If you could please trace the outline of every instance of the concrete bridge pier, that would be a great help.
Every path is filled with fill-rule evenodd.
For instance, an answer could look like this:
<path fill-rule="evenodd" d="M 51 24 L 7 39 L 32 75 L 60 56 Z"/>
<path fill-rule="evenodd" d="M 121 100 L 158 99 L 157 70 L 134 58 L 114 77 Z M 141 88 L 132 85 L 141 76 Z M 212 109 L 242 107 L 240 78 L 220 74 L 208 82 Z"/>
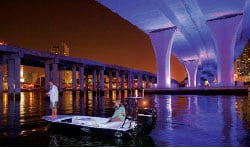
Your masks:
<path fill-rule="evenodd" d="M 77 66 L 76 65 L 72 65 L 72 89 L 73 95 L 76 95 L 76 84 L 77 86 L 76 77 L 76 70 Z"/>
<path fill-rule="evenodd" d="M 147 74 L 145 77 L 145 88 L 150 88 L 149 80 L 149 76 Z"/>
<path fill-rule="evenodd" d="M 120 94 L 119 93 L 119 81 L 120 75 L 118 69 L 115 73 L 116 77 L 116 95 Z"/>
<path fill-rule="evenodd" d="M 124 95 L 125 85 L 125 81 L 126 77 L 125 72 L 122 72 L 121 77 L 121 94 Z"/>
<path fill-rule="evenodd" d="M 134 74 L 131 72 L 130 71 L 128 78 L 128 86 L 129 94 L 132 94 L 134 90 Z"/>
<path fill-rule="evenodd" d="M 173 41 L 176 28 L 172 28 L 170 29 L 162 30 L 151 32 L 149 35 L 152 44 L 154 48 L 155 56 L 156 54 L 157 66 L 157 87 L 160 88 L 170 88 L 171 86 L 171 82 L 170 63 L 170 58 L 172 46 Z"/>
<path fill-rule="evenodd" d="M 15 72 L 14 67 L 15 63 L 14 59 L 9 59 L 7 60 L 8 66 L 8 93 L 10 94 L 14 94 L 14 70 Z"/>
<path fill-rule="evenodd" d="M 2 59 L 1 57 L 0 64 L 0 93 L 4 92 L 3 91 L 3 82 L 4 70 L 2 60 Z"/>
<path fill-rule="evenodd" d="M 93 91 L 94 97 L 97 93 L 97 76 L 96 69 L 93 69 L 93 82 L 92 80 L 93 86 Z"/>
<path fill-rule="evenodd" d="M 142 80 L 143 82 L 142 74 L 138 74 L 138 79 L 137 86 L 138 92 L 142 92 L 143 87 L 142 86 Z"/>
<path fill-rule="evenodd" d="M 104 88 L 105 90 L 104 81 L 104 75 L 105 67 L 100 67 L 100 73 L 99 71 L 100 77 L 100 96 L 104 96 Z"/>
<path fill-rule="evenodd" d="M 63 82 L 64 78 L 65 66 L 61 66 L 59 69 L 59 93 L 62 97 L 63 91 Z"/>
<path fill-rule="evenodd" d="M 49 82 L 51 78 L 50 66 L 49 61 L 47 61 L 43 64 L 45 64 L 45 90 L 48 91 L 49 89 Z"/>
<path fill-rule="evenodd" d="M 112 94 L 112 84 L 113 76 L 112 71 L 109 71 L 109 91 L 110 97 Z"/>
<path fill-rule="evenodd" d="M 21 60 L 21 56 L 20 58 L 18 54 L 15 58 L 15 96 L 19 98 L 20 98 L 21 88 L 21 84 L 20 79 L 21 77 L 20 76 L 20 72 Z"/>
<path fill-rule="evenodd" d="M 202 70 L 202 67 L 200 66 L 198 66 L 196 74 L 196 86 L 199 86 L 197 87 L 201 86 L 202 81 L 201 83 Z"/>
<path fill-rule="evenodd" d="M 236 41 L 237 34 L 240 26 L 242 22 L 242 15 L 236 15 L 238 16 L 234 16 L 224 19 L 216 20 L 207 22 L 208 25 L 213 33 L 215 40 L 217 44 L 217 54 L 216 52 L 218 64 L 217 68 L 217 72 L 218 84 L 221 86 L 233 86 L 234 84 L 234 67 L 231 65 L 234 65 L 234 52 Z M 223 54 L 226 53 L 228 54 Z"/>
<path fill-rule="evenodd" d="M 197 70 L 199 62 L 199 60 L 191 60 L 187 61 L 184 61 L 184 65 L 188 75 L 188 87 L 196 87 L 196 78 Z"/>
<path fill-rule="evenodd" d="M 59 85 L 58 80 L 58 63 L 53 63 L 52 66 L 52 76 L 53 80 L 52 78 L 54 84 L 57 86 L 59 86 L 58 83 Z"/>
<path fill-rule="evenodd" d="M 8 74 L 8 94 L 12 96 L 12 95 L 17 98 L 20 98 L 21 87 L 20 78 L 20 73 L 21 59 L 21 55 L 18 53 L 14 54 L 11 55 L 7 56 L 6 55 L 6 60 L 4 57 L 4 61 L 2 58 L 1 65 L 0 72 L 2 76 L 1 75 L 1 79 L 2 79 L 0 83 L 1 83 L 1 89 L 3 92 L 3 66 L 2 62 L 3 63 L 7 62 Z"/>
<path fill-rule="evenodd" d="M 79 68 L 79 76 L 80 90 L 80 96 L 84 96 L 84 65 L 81 65 Z"/>

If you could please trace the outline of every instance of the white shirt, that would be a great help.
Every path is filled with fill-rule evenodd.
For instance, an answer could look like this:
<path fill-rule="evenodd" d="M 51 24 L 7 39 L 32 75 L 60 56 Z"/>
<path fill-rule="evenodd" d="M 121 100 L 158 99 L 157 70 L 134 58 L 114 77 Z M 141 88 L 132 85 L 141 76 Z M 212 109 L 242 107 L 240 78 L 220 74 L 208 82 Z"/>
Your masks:
<path fill-rule="evenodd" d="M 49 93 L 50 97 L 50 101 L 53 102 L 57 102 L 58 100 L 58 90 L 57 86 L 53 85 L 50 87 Z"/>

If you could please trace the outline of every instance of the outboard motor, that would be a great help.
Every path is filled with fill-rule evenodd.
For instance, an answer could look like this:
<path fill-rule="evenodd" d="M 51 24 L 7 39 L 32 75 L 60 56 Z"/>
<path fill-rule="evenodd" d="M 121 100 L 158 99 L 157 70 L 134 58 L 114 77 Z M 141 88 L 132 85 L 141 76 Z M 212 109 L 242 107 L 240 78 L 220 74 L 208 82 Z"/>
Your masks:
<path fill-rule="evenodd" d="M 155 110 L 151 108 L 140 108 L 142 109 L 138 109 L 137 120 L 138 128 L 137 126 L 138 134 L 144 135 L 147 135 L 151 133 L 152 129 L 154 129 L 156 126 L 157 115 Z"/>
<path fill-rule="evenodd" d="M 135 133 L 140 135 L 143 136 L 147 135 L 151 133 L 152 129 L 154 129 L 156 125 L 157 115 L 155 109 L 151 106 L 148 105 L 152 104 L 146 98 L 138 97 L 127 97 L 125 101 L 125 106 L 127 115 L 126 119 L 128 119 L 133 120 L 137 122 L 137 125 Z"/>

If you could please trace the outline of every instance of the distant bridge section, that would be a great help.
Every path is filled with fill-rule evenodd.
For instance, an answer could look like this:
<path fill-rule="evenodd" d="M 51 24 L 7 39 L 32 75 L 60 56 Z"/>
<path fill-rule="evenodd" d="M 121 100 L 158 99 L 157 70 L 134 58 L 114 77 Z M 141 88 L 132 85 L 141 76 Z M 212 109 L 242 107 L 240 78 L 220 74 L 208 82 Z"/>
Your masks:
<path fill-rule="evenodd" d="M 4 73 L 6 73 L 4 70 L 4 65 L 7 65 L 7 72 L 8 93 L 13 94 L 20 94 L 21 89 L 20 76 L 20 66 L 23 65 L 44 68 L 45 80 L 45 87 L 44 89 L 48 90 L 48 84 L 51 79 L 59 88 L 60 92 L 64 91 L 63 90 L 63 84 L 64 78 L 62 72 L 67 70 L 72 71 L 72 90 L 76 92 L 77 83 L 76 76 L 78 70 L 79 78 L 80 92 L 85 92 L 83 91 L 88 89 L 84 87 L 87 83 L 88 76 L 91 74 L 92 78 L 93 91 L 98 92 L 103 95 L 106 88 L 110 90 L 114 89 L 123 91 L 126 89 L 132 91 L 135 89 L 141 90 L 145 88 L 150 88 L 156 80 L 156 75 L 151 73 L 115 65 L 107 64 L 80 58 L 76 58 L 44 52 L 28 49 L 5 45 L 0 45 L 0 77 L 3 78 Z M 4 79 L 0 79 L 0 92 L 4 91 L 3 90 L 3 80 Z M 105 85 L 106 81 L 109 87 L 105 88 Z"/>

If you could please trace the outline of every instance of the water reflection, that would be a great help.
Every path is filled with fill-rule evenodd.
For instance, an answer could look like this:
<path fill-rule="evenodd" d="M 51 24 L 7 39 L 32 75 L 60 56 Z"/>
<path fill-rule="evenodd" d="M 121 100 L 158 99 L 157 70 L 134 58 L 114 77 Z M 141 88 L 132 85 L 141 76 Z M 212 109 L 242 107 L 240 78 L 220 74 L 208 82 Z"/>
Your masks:
<path fill-rule="evenodd" d="M 145 102 L 141 101 L 140 104 L 156 108 L 157 114 L 157 126 L 152 132 L 150 136 L 135 140 L 129 141 L 116 141 L 113 139 L 106 139 L 106 141 L 101 137 L 85 136 L 69 137 L 52 133 L 48 135 L 49 142 L 44 140 L 43 143 L 47 142 L 48 146 L 250 146 L 250 96 L 213 96 L 183 95 L 146 95 L 144 99 Z M 44 115 L 50 115 L 51 111 L 49 107 L 49 98 L 45 96 L 44 92 L 22 92 L 19 100 L 4 93 L 0 97 L 0 132 L 1 142 L 8 146 L 11 142 L 7 139 L 18 138 L 14 141 L 18 143 L 18 141 L 24 143 L 29 141 L 35 133 L 46 133 L 47 124 L 40 118 Z M 106 117 L 110 117 L 113 113 L 113 102 L 118 99 L 126 103 L 125 97 L 134 96 L 143 96 L 142 92 L 135 92 L 127 91 L 123 92 L 109 91 L 105 92 L 103 97 L 90 91 L 85 93 L 84 96 L 80 96 L 79 93 L 73 94 L 69 91 L 65 91 L 59 99 L 59 103 L 58 114 L 74 114 Z M 132 114 L 135 112 L 133 104 L 129 104 L 132 106 L 126 106 L 128 113 Z M 41 135 L 46 136 L 45 134 L 37 134 L 37 139 Z M 23 140 L 24 135 L 27 139 Z"/>
<path fill-rule="evenodd" d="M 242 120 L 242 116 L 237 116 L 240 114 L 237 112 L 241 112 L 244 110 L 239 110 L 239 107 L 243 109 L 246 104 L 249 104 L 249 100 L 245 97 L 227 96 L 178 96 L 158 95 L 155 97 L 155 101 L 159 118 L 157 128 L 153 131 L 152 136 L 155 142 L 159 144 L 158 146 L 236 146 L 245 145 L 247 140 L 249 141 L 249 128 L 245 128 L 243 125 L 245 122 L 249 124 L 249 121 L 245 120 Z M 249 116 L 249 110 L 242 113 Z M 242 144 L 242 140 L 238 140 L 243 138 L 245 143 Z M 246 100 L 248 103 L 243 104 Z M 249 147 L 249 143 L 247 144 Z"/>
<path fill-rule="evenodd" d="M 55 147 L 62 146 L 70 147 L 74 146 L 81 147 L 103 147 L 110 146 L 129 147 L 141 147 L 148 146 L 152 147 L 156 145 L 150 136 L 140 137 L 139 137 L 132 139 L 129 140 L 106 137 L 94 136 L 86 135 L 82 135 L 78 137 L 73 136 L 73 137 L 67 135 L 52 133 L 49 134 L 50 138 L 49 146 Z"/>

